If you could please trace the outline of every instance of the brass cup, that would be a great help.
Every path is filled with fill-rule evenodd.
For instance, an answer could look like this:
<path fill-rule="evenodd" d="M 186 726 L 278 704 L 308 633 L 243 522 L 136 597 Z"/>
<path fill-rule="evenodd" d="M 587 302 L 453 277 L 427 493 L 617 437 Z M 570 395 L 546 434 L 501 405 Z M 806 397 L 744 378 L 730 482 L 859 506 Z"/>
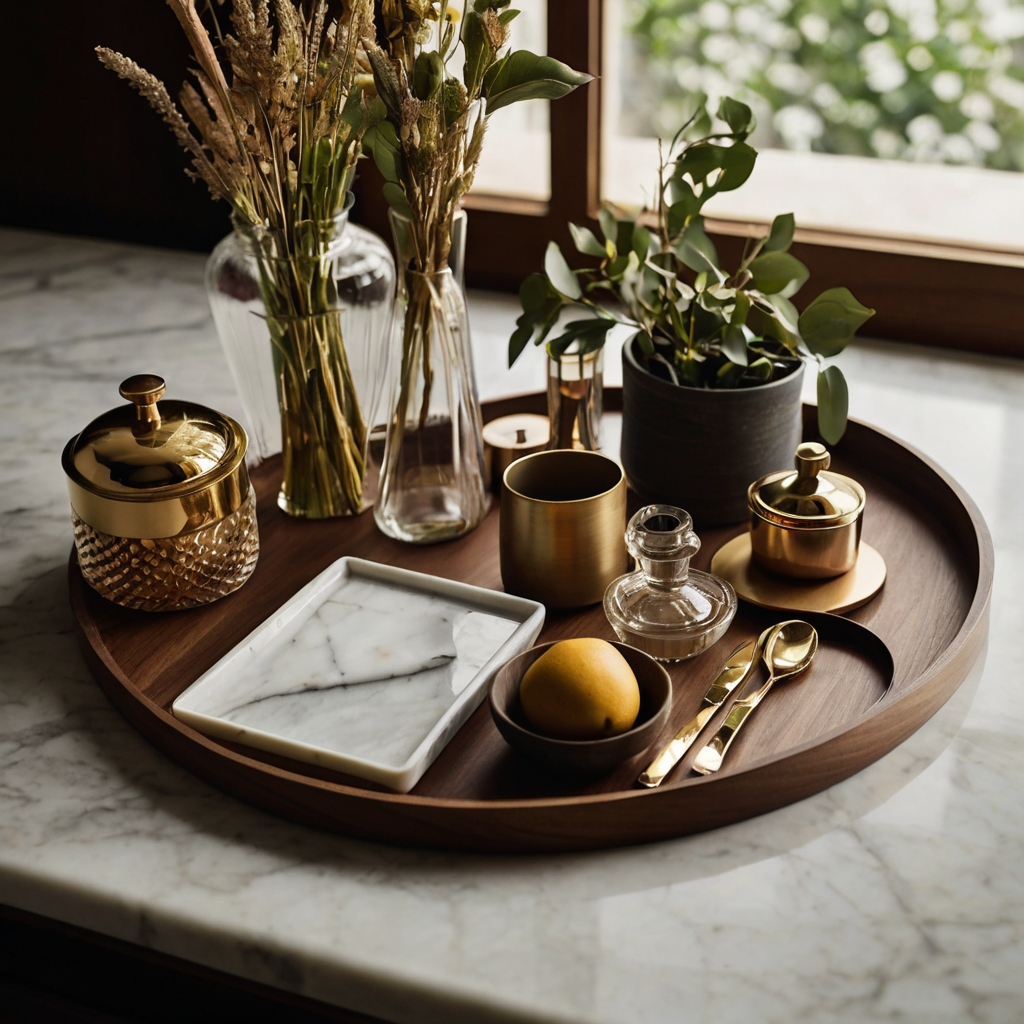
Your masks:
<path fill-rule="evenodd" d="M 502 481 L 500 527 L 500 566 L 505 591 L 543 602 L 550 609 L 576 608 L 600 602 L 609 583 L 626 571 L 627 554 L 625 544 L 627 488 L 623 471 L 615 461 L 600 453 L 580 450 L 550 450 L 523 457 L 508 467 Z"/>

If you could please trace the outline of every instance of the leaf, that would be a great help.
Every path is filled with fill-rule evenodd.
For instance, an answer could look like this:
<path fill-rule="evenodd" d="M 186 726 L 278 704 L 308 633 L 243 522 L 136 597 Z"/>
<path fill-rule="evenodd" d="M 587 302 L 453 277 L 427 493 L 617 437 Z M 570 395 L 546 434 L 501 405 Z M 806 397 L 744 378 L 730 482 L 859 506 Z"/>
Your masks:
<path fill-rule="evenodd" d="M 436 51 L 421 51 L 415 59 L 412 82 L 414 95 L 421 101 L 433 100 L 440 90 L 444 79 L 444 65 L 440 54 Z"/>
<path fill-rule="evenodd" d="M 379 142 L 397 151 L 400 151 L 400 144 L 397 132 L 394 125 L 389 120 L 381 120 L 375 126 Z"/>
<path fill-rule="evenodd" d="M 517 327 L 511 336 L 509 341 L 508 354 L 508 367 L 511 368 L 527 346 L 534 332 L 534 328 L 532 324 L 524 324 Z"/>
<path fill-rule="evenodd" d="M 745 104 L 730 97 L 724 97 L 721 101 L 716 115 L 728 124 L 732 132 L 746 137 L 756 128 L 756 119 L 750 107 Z"/>
<path fill-rule="evenodd" d="M 818 423 L 819 433 L 826 442 L 831 445 L 837 444 L 845 432 L 848 412 L 848 387 L 841 370 L 835 366 L 828 366 L 817 375 Z"/>
<path fill-rule="evenodd" d="M 735 294 L 735 304 L 730 323 L 739 326 L 745 326 L 751 307 L 751 300 L 744 292 L 740 291 Z"/>
<path fill-rule="evenodd" d="M 574 321 L 566 325 L 566 330 L 560 337 L 551 341 L 547 346 L 549 354 L 555 358 L 560 358 L 575 342 L 581 354 L 597 350 L 605 344 L 608 332 L 617 325 L 617 321 L 603 318 L 589 318 L 584 320 Z"/>
<path fill-rule="evenodd" d="M 374 162 L 387 182 L 398 183 L 401 179 L 401 171 L 402 157 L 397 148 L 392 148 L 385 140 L 379 126 L 375 126 L 367 131 L 364 137 L 364 146 L 370 149 Z"/>
<path fill-rule="evenodd" d="M 635 224 L 632 232 L 631 249 L 635 252 L 640 263 L 644 262 L 650 249 L 652 238 L 651 232 L 639 224 Z"/>
<path fill-rule="evenodd" d="M 488 115 L 503 107 L 523 100 L 541 98 L 556 99 L 566 95 L 579 86 L 592 80 L 592 76 L 578 72 L 552 57 L 536 55 L 524 49 L 509 54 L 504 58 L 498 71 L 487 83 L 486 94 Z"/>
<path fill-rule="evenodd" d="M 676 252 L 680 259 L 687 267 L 696 272 L 709 272 L 715 275 L 719 281 L 724 278 L 718 267 L 718 255 L 713 243 L 704 231 L 702 219 L 698 217 L 693 219 L 676 247 Z"/>
<path fill-rule="evenodd" d="M 608 255 L 605 248 L 589 228 L 570 223 L 569 227 L 577 250 L 582 253 L 600 258 L 604 258 Z"/>
<path fill-rule="evenodd" d="M 667 224 L 669 236 L 674 238 L 684 227 L 688 219 L 698 214 L 703 204 L 703 197 L 698 197 L 688 182 L 677 179 L 673 184 L 671 191 L 680 198 L 669 207 L 667 214 Z"/>
<path fill-rule="evenodd" d="M 524 312 L 531 313 L 538 311 L 553 298 L 557 296 L 545 275 L 538 272 L 534 272 L 526 277 L 520 287 L 519 294 L 522 307 Z"/>
<path fill-rule="evenodd" d="M 602 207 L 598 214 L 599 223 L 603 234 L 606 240 L 616 244 L 618 235 L 618 222 L 612 210 L 607 207 Z"/>
<path fill-rule="evenodd" d="M 525 279 L 520 287 L 520 299 L 524 312 L 517 320 L 517 327 L 509 340 L 509 367 L 513 365 L 533 336 L 537 332 L 536 344 L 541 344 L 557 320 L 564 303 L 563 297 L 555 291 L 545 274 L 537 272 L 530 275 Z"/>
<path fill-rule="evenodd" d="M 353 88 L 346 99 L 342 112 L 342 120 L 352 128 L 358 128 L 363 124 L 365 116 L 362 100 L 362 91 L 358 88 Z"/>
<path fill-rule="evenodd" d="M 796 287 L 788 290 L 787 294 L 791 294 L 803 284 L 809 275 L 807 268 L 798 260 L 787 252 L 771 251 L 758 256 L 751 262 L 749 269 L 753 277 L 754 286 L 766 295 L 773 295 L 787 291 L 787 287 L 795 282 L 799 282 Z"/>
<path fill-rule="evenodd" d="M 745 143 L 737 143 L 725 149 L 725 155 L 722 159 L 723 172 L 713 185 L 713 189 L 715 193 L 734 190 L 746 182 L 753 170 L 757 156 L 757 151 Z"/>
<path fill-rule="evenodd" d="M 773 295 L 767 302 L 769 306 L 775 313 L 780 322 L 791 332 L 795 333 L 798 329 L 799 314 L 796 308 L 788 298 L 782 295 Z"/>
<path fill-rule="evenodd" d="M 383 193 L 385 198 L 392 209 L 401 216 L 408 218 L 411 217 L 412 212 L 404 192 L 400 186 L 394 182 L 387 182 L 383 188 Z"/>
<path fill-rule="evenodd" d="M 795 230 L 795 219 L 792 213 L 778 215 L 773 221 L 769 235 L 762 247 L 762 252 L 786 252 L 792 243 Z"/>
<path fill-rule="evenodd" d="M 689 147 L 676 162 L 673 178 L 680 178 L 688 174 L 694 183 L 701 183 L 713 172 L 722 167 L 722 160 L 727 148 L 707 143 L 698 143 Z"/>
<path fill-rule="evenodd" d="M 859 327 L 876 312 L 860 304 L 845 286 L 826 290 L 813 300 L 799 317 L 798 326 L 800 334 L 807 347 L 812 353 L 827 358 L 837 355 L 844 349 Z"/>
<path fill-rule="evenodd" d="M 556 242 L 552 241 L 548 245 L 545 256 L 544 269 L 553 287 L 561 294 L 572 300 L 578 300 L 581 296 L 581 291 L 577 277 L 570 268 Z"/>
<path fill-rule="evenodd" d="M 483 82 L 485 73 L 495 56 L 488 43 L 481 15 L 474 11 L 466 11 L 462 34 L 465 57 L 463 72 L 463 81 L 471 101 L 475 98 Z"/>
<path fill-rule="evenodd" d="M 614 280 L 619 279 L 627 269 L 629 262 L 629 253 L 623 255 L 619 255 L 608 263 L 604 271 L 608 278 Z"/>
<path fill-rule="evenodd" d="M 650 336 L 646 331 L 640 331 L 636 336 L 636 341 L 644 355 L 649 356 L 653 356 L 656 350 L 653 341 Z"/>
<path fill-rule="evenodd" d="M 522 12 L 516 9 L 510 9 L 503 12 L 499 16 L 499 21 L 501 25 L 506 26 L 516 17 Z"/>
<path fill-rule="evenodd" d="M 774 366 L 770 360 L 762 356 L 749 365 L 746 372 L 743 376 L 743 380 L 752 380 L 759 383 L 766 383 L 771 380 L 774 372 Z"/>
<path fill-rule="evenodd" d="M 730 323 L 725 328 L 722 335 L 721 350 L 731 362 L 740 366 L 747 367 L 749 360 L 747 346 L 747 337 L 742 327 L 738 325 Z"/>

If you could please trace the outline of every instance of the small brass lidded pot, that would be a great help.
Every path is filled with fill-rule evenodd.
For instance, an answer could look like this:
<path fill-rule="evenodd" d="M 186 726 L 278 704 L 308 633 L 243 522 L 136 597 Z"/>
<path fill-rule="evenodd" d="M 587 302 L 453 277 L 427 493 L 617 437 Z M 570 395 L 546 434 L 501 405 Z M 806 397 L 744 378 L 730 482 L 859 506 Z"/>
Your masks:
<path fill-rule="evenodd" d="M 791 578 L 809 580 L 828 579 L 848 572 L 857 562 L 863 513 L 866 498 L 864 490 L 855 480 L 837 473 L 827 472 L 832 457 L 823 445 L 811 442 L 802 444 L 796 450 L 795 469 L 771 473 L 752 484 L 748 490 L 748 502 L 751 513 L 750 532 L 753 559 L 763 569 Z"/>
<path fill-rule="evenodd" d="M 173 611 L 206 604 L 237 590 L 254 571 L 259 551 L 255 497 L 245 465 L 247 438 L 239 423 L 199 404 L 161 399 L 165 390 L 163 378 L 143 373 L 123 381 L 119 394 L 130 402 L 98 417 L 66 445 L 61 460 L 68 482 L 78 561 L 84 579 L 102 596 L 124 607 L 147 611 Z"/>

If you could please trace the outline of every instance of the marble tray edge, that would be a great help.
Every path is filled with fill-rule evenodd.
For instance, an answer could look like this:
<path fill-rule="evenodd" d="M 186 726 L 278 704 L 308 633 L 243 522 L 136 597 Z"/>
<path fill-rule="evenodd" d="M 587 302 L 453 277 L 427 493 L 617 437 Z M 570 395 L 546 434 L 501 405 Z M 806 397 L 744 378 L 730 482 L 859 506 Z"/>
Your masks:
<path fill-rule="evenodd" d="M 542 630 L 546 614 L 544 605 L 528 599 L 353 556 L 342 556 L 317 575 L 193 682 L 172 702 L 172 715 L 209 737 L 234 742 L 277 754 L 286 746 L 295 758 L 372 781 L 404 794 L 413 788 L 436 757 L 482 702 L 492 677 L 504 662 L 531 647 Z M 352 575 L 408 590 L 447 598 L 472 609 L 499 615 L 519 623 L 515 630 L 470 681 L 405 762 L 398 767 L 281 738 L 265 731 L 224 721 L 187 707 L 186 698 L 245 652 L 257 653 L 275 643 L 272 633 L 300 618 L 305 612 L 318 606 L 317 597 L 326 597 L 342 579 Z"/>

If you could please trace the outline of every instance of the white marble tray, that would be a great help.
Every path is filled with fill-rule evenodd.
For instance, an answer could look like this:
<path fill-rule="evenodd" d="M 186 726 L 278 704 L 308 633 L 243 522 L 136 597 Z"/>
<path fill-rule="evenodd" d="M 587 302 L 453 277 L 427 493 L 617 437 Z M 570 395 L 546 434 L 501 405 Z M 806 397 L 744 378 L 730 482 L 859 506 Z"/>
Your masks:
<path fill-rule="evenodd" d="M 402 793 L 408 792 L 479 704 L 497 667 L 532 645 L 543 627 L 545 607 L 535 601 L 353 557 L 342 557 L 314 579 L 182 693 L 172 705 L 174 715 L 201 732 L 365 778 Z"/>

